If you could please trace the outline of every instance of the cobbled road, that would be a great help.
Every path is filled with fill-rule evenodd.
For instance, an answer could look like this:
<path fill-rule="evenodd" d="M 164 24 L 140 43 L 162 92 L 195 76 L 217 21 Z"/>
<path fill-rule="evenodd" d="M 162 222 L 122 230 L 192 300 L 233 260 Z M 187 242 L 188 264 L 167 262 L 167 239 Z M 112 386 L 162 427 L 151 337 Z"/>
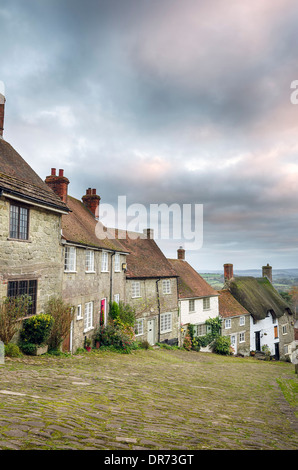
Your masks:
<path fill-rule="evenodd" d="M 298 420 L 297 375 L 292 364 L 281 362 L 266 362 L 251 358 L 222 357 L 212 354 L 172 350 L 157 349 L 136 351 L 126 355 L 97 350 L 70 357 L 53 357 L 49 356 L 14 358 L 5 358 L 4 364 L 0 365 L 0 450 L 6 450 L 157 450 L 298 450 Z M 285 398 L 281 384 L 286 384 L 291 393 L 290 397 Z"/>

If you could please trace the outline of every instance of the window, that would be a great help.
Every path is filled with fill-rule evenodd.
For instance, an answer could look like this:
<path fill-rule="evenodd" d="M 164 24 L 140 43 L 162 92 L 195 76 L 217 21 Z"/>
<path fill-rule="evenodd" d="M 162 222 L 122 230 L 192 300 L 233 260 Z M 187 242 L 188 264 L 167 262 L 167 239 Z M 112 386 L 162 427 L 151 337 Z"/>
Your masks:
<path fill-rule="evenodd" d="M 104 272 L 108 272 L 108 253 L 103 251 L 102 254 L 102 258 L 101 271 Z"/>
<path fill-rule="evenodd" d="M 114 300 L 118 305 L 120 301 L 120 294 L 115 294 L 114 296 Z"/>
<path fill-rule="evenodd" d="M 76 268 L 76 249 L 75 247 L 67 246 L 65 248 L 65 268 L 64 266 L 65 271 L 69 271 L 74 272 Z"/>
<path fill-rule="evenodd" d="M 190 313 L 195 311 L 195 301 L 194 299 L 190 299 L 189 302 L 189 311 Z"/>
<path fill-rule="evenodd" d="M 160 315 L 160 333 L 164 333 L 169 332 L 172 330 L 172 313 L 165 313 Z"/>
<path fill-rule="evenodd" d="M 138 281 L 133 281 L 132 284 L 132 298 L 134 298 L 141 297 L 140 292 L 140 282 Z"/>
<path fill-rule="evenodd" d="M 225 327 L 226 329 L 231 328 L 231 319 L 226 319 L 225 322 Z"/>
<path fill-rule="evenodd" d="M 209 298 L 204 298 L 203 301 L 203 310 L 209 310 L 210 308 L 210 298 L 208 297 Z"/>
<path fill-rule="evenodd" d="M 241 316 L 239 319 L 239 324 L 240 326 L 244 326 L 245 324 L 245 316 Z"/>
<path fill-rule="evenodd" d="M 85 265 L 86 272 L 94 272 L 94 251 L 92 250 L 86 250 Z"/>
<path fill-rule="evenodd" d="M 93 327 L 93 302 L 89 302 L 85 304 L 84 326 L 84 332 L 91 330 Z"/>
<path fill-rule="evenodd" d="M 10 207 L 10 238 L 13 238 L 23 240 L 28 240 L 28 231 L 29 213 L 29 209 L 23 206 L 19 205 L 11 204 Z"/>
<path fill-rule="evenodd" d="M 287 325 L 282 325 L 282 333 L 283 335 L 287 334 Z"/>
<path fill-rule="evenodd" d="M 171 292 L 171 284 L 170 280 L 163 280 L 162 283 L 163 294 L 170 294 Z"/>
<path fill-rule="evenodd" d="M 274 338 L 277 339 L 278 337 L 278 327 L 276 326 L 274 326 Z"/>
<path fill-rule="evenodd" d="M 79 305 L 77 307 L 77 320 L 81 320 L 83 318 L 82 313 L 82 307 L 83 306 Z"/>
<path fill-rule="evenodd" d="M 120 272 L 120 254 L 118 253 L 115 254 L 114 266 L 115 272 Z"/>
<path fill-rule="evenodd" d="M 203 336 L 211 332 L 211 325 L 207 325 L 204 323 L 200 324 L 198 324 L 194 325 L 194 336 Z"/>
<path fill-rule="evenodd" d="M 30 315 L 34 315 L 36 312 L 37 287 L 37 280 L 21 280 L 17 281 L 9 281 L 8 286 L 7 297 L 14 297 L 26 295 L 30 296 L 30 301 L 27 314 Z"/>
<path fill-rule="evenodd" d="M 136 336 L 144 334 L 144 319 L 137 319 L 135 325 L 135 334 Z"/>
<path fill-rule="evenodd" d="M 245 332 L 241 332 L 240 334 L 239 332 L 239 342 L 245 342 Z"/>

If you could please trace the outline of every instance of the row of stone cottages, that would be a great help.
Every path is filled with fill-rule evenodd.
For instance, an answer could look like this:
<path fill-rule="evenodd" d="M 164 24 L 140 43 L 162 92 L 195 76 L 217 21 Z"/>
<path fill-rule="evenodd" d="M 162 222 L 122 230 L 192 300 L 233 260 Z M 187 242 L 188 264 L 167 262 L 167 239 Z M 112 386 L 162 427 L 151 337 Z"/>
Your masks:
<path fill-rule="evenodd" d="M 291 358 L 291 353 L 294 348 L 293 317 L 291 310 L 273 287 L 267 274 L 262 279 L 233 277 L 233 265 L 225 265 L 226 287 L 220 291 L 215 290 L 186 262 L 184 249 L 178 248 L 178 259 L 167 259 L 154 241 L 151 229 L 137 236 L 126 233 L 120 237 L 100 239 L 96 235 L 100 198 L 94 189 L 88 189 L 81 202 L 68 194 L 69 181 L 60 170 L 53 169 L 44 182 L 3 137 L 4 97 L 0 97 L 0 257 L 0 297 L 29 294 L 32 300 L 29 315 L 42 312 L 45 304 L 52 295 L 59 295 L 76 309 L 69 336 L 63 348 L 72 352 L 83 345 L 86 337 L 92 337 L 99 326 L 101 314 L 107 324 L 110 301 L 125 302 L 136 309 L 136 337 L 140 340 L 146 340 L 151 344 L 162 342 L 181 345 L 188 323 L 194 324 L 197 337 L 208 333 L 207 319 L 222 316 L 222 334 L 230 336 L 234 352 L 247 355 L 253 350 L 261 350 L 266 343 L 277 358 Z"/>

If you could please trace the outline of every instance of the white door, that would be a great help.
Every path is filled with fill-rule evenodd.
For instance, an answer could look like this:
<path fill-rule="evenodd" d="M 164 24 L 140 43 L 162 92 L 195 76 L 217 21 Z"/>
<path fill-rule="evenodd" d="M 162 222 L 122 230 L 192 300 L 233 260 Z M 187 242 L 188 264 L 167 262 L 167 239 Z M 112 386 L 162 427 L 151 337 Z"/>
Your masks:
<path fill-rule="evenodd" d="M 233 348 L 234 352 L 234 354 L 237 354 L 237 336 L 238 335 L 234 334 L 233 335 L 232 334 L 230 338 L 231 340 L 231 347 Z"/>
<path fill-rule="evenodd" d="M 155 344 L 155 323 L 154 319 L 150 319 L 152 320 L 148 320 L 147 325 L 147 340 L 151 346 Z"/>

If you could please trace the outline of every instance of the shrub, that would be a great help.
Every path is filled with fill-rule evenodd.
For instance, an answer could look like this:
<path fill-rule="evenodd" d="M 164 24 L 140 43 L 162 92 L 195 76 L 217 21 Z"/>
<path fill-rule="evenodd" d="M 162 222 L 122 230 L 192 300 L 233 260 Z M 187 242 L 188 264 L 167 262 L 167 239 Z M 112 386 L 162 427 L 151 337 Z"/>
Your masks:
<path fill-rule="evenodd" d="M 59 349 L 64 339 L 70 332 L 71 322 L 73 318 L 73 309 L 71 305 L 66 303 L 59 297 L 52 297 L 48 302 L 45 307 L 45 312 L 53 317 L 54 321 L 50 336 L 48 340 L 49 350 L 53 349 L 55 350 Z"/>
<path fill-rule="evenodd" d="M 30 304 L 30 298 L 27 296 L 19 296 L 14 298 L 10 297 L 4 298 L 0 306 L 0 338 L 4 344 L 8 344 L 18 330 L 18 321 L 27 314 L 28 308 Z"/>
<path fill-rule="evenodd" d="M 30 344 L 39 345 L 46 344 L 51 332 L 53 326 L 54 320 L 52 316 L 47 314 L 38 314 L 24 320 L 22 329 L 20 333 L 20 340 L 22 345 L 32 343 Z"/>
<path fill-rule="evenodd" d="M 231 347 L 230 338 L 227 336 L 220 336 L 216 337 L 212 345 L 212 348 L 215 353 L 223 355 L 229 355 L 230 353 L 230 345 Z"/>
<path fill-rule="evenodd" d="M 183 348 L 189 351 L 192 349 L 192 343 L 191 338 L 189 334 L 185 334 L 187 335 L 184 338 L 183 344 Z"/>
<path fill-rule="evenodd" d="M 107 326 L 100 328 L 96 336 L 100 343 L 100 347 L 113 346 L 117 350 L 121 350 L 128 353 L 133 349 L 136 349 L 135 344 L 135 336 L 134 331 L 132 327 L 112 320 Z"/>
<path fill-rule="evenodd" d="M 10 357 L 21 357 L 22 355 L 22 354 L 17 344 L 11 343 L 9 343 L 5 345 L 5 356 Z"/>

